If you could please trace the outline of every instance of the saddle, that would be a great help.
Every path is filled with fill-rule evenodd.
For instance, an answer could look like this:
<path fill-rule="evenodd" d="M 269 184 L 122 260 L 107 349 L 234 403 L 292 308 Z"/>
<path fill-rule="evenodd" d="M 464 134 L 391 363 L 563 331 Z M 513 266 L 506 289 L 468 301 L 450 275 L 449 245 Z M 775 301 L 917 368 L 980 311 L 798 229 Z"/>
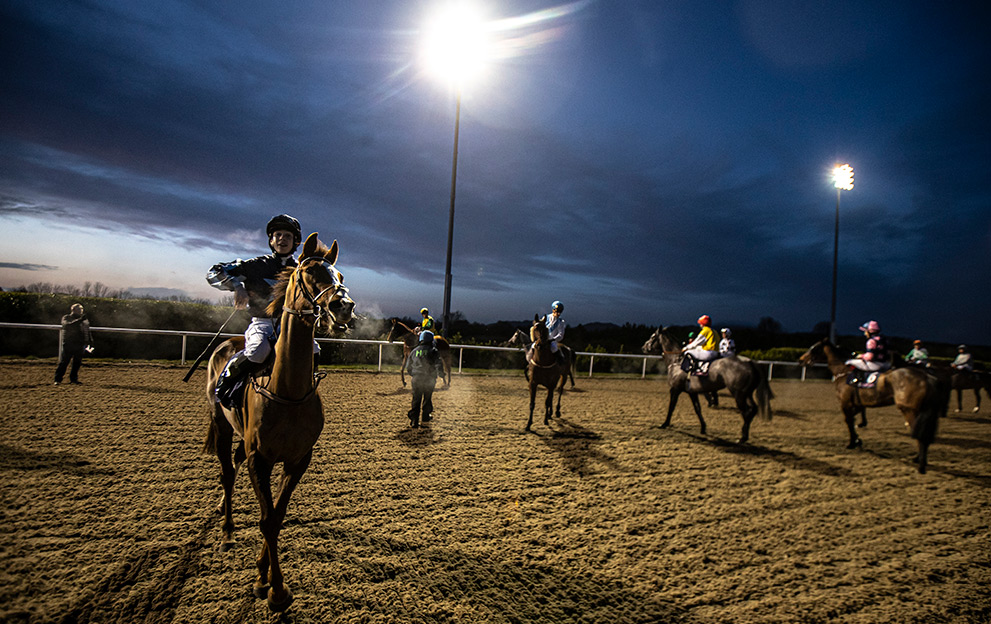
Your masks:
<path fill-rule="evenodd" d="M 698 360 L 693 356 L 687 353 L 681 363 L 681 369 L 690 375 L 699 377 L 708 376 L 709 368 L 712 361 L 706 361 Z"/>
<path fill-rule="evenodd" d="M 846 384 L 862 389 L 872 389 L 876 387 L 878 377 L 884 371 L 863 371 L 858 369 L 854 369 L 847 375 Z"/>

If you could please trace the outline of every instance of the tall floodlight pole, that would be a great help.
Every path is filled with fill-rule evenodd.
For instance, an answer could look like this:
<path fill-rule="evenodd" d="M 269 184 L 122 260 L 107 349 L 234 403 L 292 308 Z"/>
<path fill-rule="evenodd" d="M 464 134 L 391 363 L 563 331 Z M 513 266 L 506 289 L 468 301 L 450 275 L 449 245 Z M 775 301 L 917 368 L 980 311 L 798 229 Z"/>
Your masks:
<path fill-rule="evenodd" d="M 842 190 L 851 190 L 854 186 L 854 176 L 852 167 L 848 164 L 834 166 L 833 173 L 833 179 L 837 195 L 834 230 L 834 251 L 832 277 L 832 294 L 830 320 L 830 341 L 836 345 L 836 312 L 837 290 L 838 250 L 840 196 Z"/>
<path fill-rule="evenodd" d="M 444 12 L 435 16 L 425 30 L 424 60 L 433 72 L 453 84 L 456 95 L 456 103 L 450 201 L 449 208 L 442 325 L 442 335 L 448 338 L 450 327 L 453 237 L 462 90 L 466 81 L 479 72 L 491 54 L 488 45 L 486 24 L 467 2 L 447 3 Z"/>
<path fill-rule="evenodd" d="M 454 133 L 450 203 L 448 225 L 446 260 L 443 307 L 442 334 L 445 338 L 449 337 L 452 272 L 452 263 L 453 237 L 456 189 L 459 132 L 461 99 L 461 90 L 459 85 L 456 96 L 456 109 Z"/>

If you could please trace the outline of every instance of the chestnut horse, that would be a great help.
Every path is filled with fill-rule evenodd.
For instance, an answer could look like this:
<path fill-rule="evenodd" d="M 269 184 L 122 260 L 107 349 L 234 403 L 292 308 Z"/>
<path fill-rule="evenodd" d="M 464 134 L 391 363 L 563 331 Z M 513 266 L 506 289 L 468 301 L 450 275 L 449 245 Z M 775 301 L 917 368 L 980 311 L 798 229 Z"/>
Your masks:
<path fill-rule="evenodd" d="M 400 369 L 402 385 L 406 387 L 405 370 L 410 353 L 418 343 L 418 333 L 400 321 L 396 318 L 390 319 L 392 327 L 386 339 L 389 343 L 401 338 L 403 342 L 403 359 Z M 444 367 L 444 374 L 442 380 L 446 388 L 450 388 L 451 380 L 452 355 L 449 343 L 446 339 L 438 334 L 435 334 L 434 341 Z"/>
<path fill-rule="evenodd" d="M 529 360 L 528 352 L 531 346 L 528 336 L 523 330 L 517 328 L 514 333 L 504 345 L 508 347 L 517 347 L 523 349 L 527 360 Z M 571 348 L 560 343 L 557 345 L 561 350 L 567 366 L 567 376 L 570 381 L 571 388 L 575 387 L 574 373 L 575 361 L 575 357 Z M 529 368 L 527 365 L 524 369 L 525 378 L 529 381 Z"/>
<path fill-rule="evenodd" d="M 313 233 L 305 240 L 298 265 L 286 269 L 273 289 L 274 298 L 268 309 L 269 315 L 281 317 L 281 331 L 274 348 L 274 362 L 269 376 L 255 379 L 246 387 L 240 409 L 226 410 L 215 398 L 215 387 L 228 359 L 244 345 L 243 338 L 230 339 L 217 347 L 211 356 L 208 369 L 207 394 L 211 413 L 204 451 L 217 454 L 221 465 L 223 531 L 221 551 L 233 547 L 232 493 L 237 469 L 244 460 L 261 508 L 260 528 L 264 539 L 257 562 L 258 574 L 252 591 L 257 598 L 266 598 L 271 611 L 282 612 L 293 602 L 293 594 L 285 584 L 278 557 L 278 542 L 290 497 L 311 461 L 312 451 L 324 425 L 323 407 L 317 388 L 320 378 L 316 376 L 313 349 L 314 331 L 343 333 L 352 317 L 354 305 L 334 264 L 339 253 L 336 240 L 328 250 Z M 277 494 L 273 496 L 270 480 L 276 463 L 284 464 Z M 232 463 L 231 450 L 235 431 L 241 439 Z"/>
<path fill-rule="evenodd" d="M 747 443 L 752 420 L 758 414 L 769 421 L 772 416 L 771 400 L 773 395 L 766 378 L 759 366 L 748 358 L 741 356 L 731 356 L 711 361 L 708 376 L 693 376 L 681 370 L 682 350 L 678 342 L 665 327 L 659 327 L 641 347 L 644 354 L 659 354 L 664 356 L 670 388 L 667 416 L 661 427 L 668 428 L 679 396 L 683 392 L 688 393 L 701 427 L 701 434 L 706 434 L 706 426 L 697 394 L 711 393 L 723 388 L 727 389 L 733 397 L 744 421 L 738 444 Z"/>
<path fill-rule="evenodd" d="M 856 414 L 867 407 L 880 407 L 894 405 L 899 409 L 918 444 L 918 454 L 914 459 L 920 473 L 926 473 L 928 448 L 935 438 L 939 416 L 945 411 L 947 393 L 937 378 L 916 367 L 893 368 L 879 374 L 874 388 L 860 388 L 846 383 L 850 368 L 836 346 L 825 338 L 812 346 L 798 360 L 803 364 L 825 361 L 833 377 L 833 382 L 849 433 L 848 449 L 861 448 L 863 444 L 856 432 L 854 424 Z"/>
<path fill-rule="evenodd" d="M 551 342 L 546 324 L 546 317 L 539 317 L 535 315 L 533 324 L 530 330 L 530 339 L 533 346 L 527 353 L 527 376 L 530 392 L 530 404 L 529 417 L 525 428 L 526 432 L 531 430 L 537 390 L 538 386 L 545 386 L 548 390 L 545 405 L 544 426 L 549 425 L 552 413 L 561 416 L 560 405 L 567 373 L 567 364 L 560 364 L 556 355 L 551 350 Z M 555 411 L 553 398 L 555 389 L 558 393 L 557 404 Z"/>

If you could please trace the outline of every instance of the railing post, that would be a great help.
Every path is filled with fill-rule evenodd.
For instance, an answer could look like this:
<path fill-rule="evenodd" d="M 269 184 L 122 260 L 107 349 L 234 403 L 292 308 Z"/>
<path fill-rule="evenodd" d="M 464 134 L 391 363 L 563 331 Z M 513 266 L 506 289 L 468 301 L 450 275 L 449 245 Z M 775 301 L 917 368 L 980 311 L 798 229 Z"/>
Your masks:
<path fill-rule="evenodd" d="M 464 347 L 460 347 L 459 350 L 459 355 L 458 374 L 460 375 L 462 372 L 462 367 L 463 357 Z"/>
<path fill-rule="evenodd" d="M 642 371 L 642 379 L 645 379 L 646 373 L 647 363 L 647 359 L 648 358 L 644 357 Z"/>
<path fill-rule="evenodd" d="M 805 382 L 806 378 L 806 373 L 807 367 L 803 366 L 801 368 L 801 381 Z"/>
<path fill-rule="evenodd" d="M 182 338 L 182 346 L 181 361 L 181 365 L 185 365 L 186 361 L 187 336 L 187 335 L 183 333 Z"/>
<path fill-rule="evenodd" d="M 378 372 L 382 372 L 383 345 L 379 343 L 378 348 Z"/>
<path fill-rule="evenodd" d="M 768 381 L 774 380 L 773 379 L 773 368 L 774 364 L 773 362 L 769 362 L 768 367 L 769 365 L 768 376 Z"/>
<path fill-rule="evenodd" d="M 592 373 L 594 361 L 594 355 L 590 355 L 590 361 L 588 377 L 590 378 L 592 377 Z"/>

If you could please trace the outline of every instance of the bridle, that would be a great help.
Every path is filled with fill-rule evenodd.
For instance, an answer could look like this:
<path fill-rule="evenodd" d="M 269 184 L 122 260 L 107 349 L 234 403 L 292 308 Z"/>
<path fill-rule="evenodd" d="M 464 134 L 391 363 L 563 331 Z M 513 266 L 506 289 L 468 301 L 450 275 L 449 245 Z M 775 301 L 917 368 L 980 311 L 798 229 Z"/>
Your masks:
<path fill-rule="evenodd" d="M 319 324 L 321 320 L 332 316 L 329 310 L 320 305 L 320 298 L 330 291 L 334 291 L 333 302 L 348 297 L 350 291 L 340 282 L 335 266 L 322 256 L 310 256 L 300 260 L 294 271 L 294 281 L 298 286 L 304 298 L 312 307 L 303 309 L 283 308 L 286 312 L 301 318 L 313 316 L 313 324 Z M 328 267 L 328 273 L 333 277 L 333 283 L 314 295 L 311 292 L 305 281 L 299 274 L 304 264 L 310 261 L 316 261 Z"/>

